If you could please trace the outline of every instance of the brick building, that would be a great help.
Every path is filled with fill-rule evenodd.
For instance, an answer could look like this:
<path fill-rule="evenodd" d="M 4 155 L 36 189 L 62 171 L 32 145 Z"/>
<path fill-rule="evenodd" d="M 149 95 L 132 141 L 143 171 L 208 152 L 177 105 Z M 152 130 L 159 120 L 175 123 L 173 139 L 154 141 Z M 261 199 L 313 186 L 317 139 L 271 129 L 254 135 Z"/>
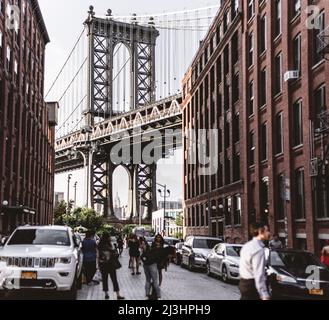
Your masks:
<path fill-rule="evenodd" d="M 228 241 L 246 241 L 248 237 L 248 225 L 255 220 L 267 220 L 272 231 L 287 241 L 288 246 L 318 252 L 329 235 L 328 180 L 328 163 L 324 160 L 327 146 L 326 116 L 321 122 L 319 115 L 324 114 L 329 101 L 325 90 L 329 85 L 329 64 L 318 51 L 319 42 L 318 35 L 328 26 L 329 2 L 324 0 L 315 1 L 299 0 L 292 1 L 274 0 L 252 0 L 248 1 L 223 1 L 219 14 L 204 41 L 184 81 L 185 89 L 185 110 L 184 119 L 185 127 L 192 125 L 194 120 L 207 115 L 207 108 L 214 109 L 214 121 L 209 123 L 213 129 L 217 124 L 223 150 L 219 157 L 221 165 L 218 175 L 223 183 L 223 188 L 216 182 L 210 185 L 211 215 L 224 216 L 224 234 Z M 196 207 L 200 204 L 199 213 L 205 209 L 201 202 L 208 203 L 205 189 L 193 194 L 193 180 L 189 179 L 193 167 L 185 166 L 185 215 L 186 233 L 214 233 L 206 220 L 202 231 L 193 222 L 197 222 L 193 215 L 198 214 Z M 204 83 L 209 83 L 209 90 L 200 103 L 202 107 L 197 113 L 193 104 Z M 222 62 L 220 77 L 211 75 L 213 68 L 218 71 L 218 61 Z M 306 10 L 309 5 L 317 5 L 318 13 Z M 234 159 L 235 155 L 240 155 L 240 165 Z M 233 11 L 237 6 L 238 14 L 234 16 Z M 218 210 L 218 203 L 222 204 L 223 208 Z M 241 214 L 240 226 L 237 213 Z M 225 121 L 229 123 L 225 131 Z M 225 46 L 228 51 L 225 58 Z M 228 63 L 225 70 L 225 59 Z M 215 213 L 223 210 L 223 214 Z M 221 132 L 224 123 L 224 133 Z M 238 200 L 233 199 L 238 194 Z M 199 127 L 197 120 L 194 124 Z"/>
<path fill-rule="evenodd" d="M 0 214 L 0 233 L 6 234 L 20 224 L 48 224 L 52 222 L 53 210 L 54 156 L 53 147 L 56 104 L 45 104 L 43 96 L 44 92 L 44 75 L 45 47 L 49 39 L 37 0 L 26 0 L 16 1 L 0 0 L 0 7 Z M 15 11 L 20 19 L 11 20 L 14 16 L 7 16 L 12 13 L 7 4 L 13 4 L 19 6 L 19 11 Z"/>

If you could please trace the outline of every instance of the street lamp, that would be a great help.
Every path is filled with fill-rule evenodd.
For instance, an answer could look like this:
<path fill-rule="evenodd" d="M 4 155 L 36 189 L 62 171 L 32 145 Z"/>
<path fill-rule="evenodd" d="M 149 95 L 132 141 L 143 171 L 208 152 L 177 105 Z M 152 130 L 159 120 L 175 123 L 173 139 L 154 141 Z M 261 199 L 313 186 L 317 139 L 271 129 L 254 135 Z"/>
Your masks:
<path fill-rule="evenodd" d="M 77 207 L 76 203 L 76 199 L 77 187 L 78 182 L 76 181 L 74 184 L 74 208 L 76 208 Z"/>
<path fill-rule="evenodd" d="M 162 185 L 158 183 L 156 184 L 162 188 L 162 190 L 158 188 L 158 192 L 161 197 L 164 198 L 164 216 L 165 230 L 163 231 L 166 231 L 167 225 L 166 227 L 167 222 L 166 217 L 166 198 L 170 196 L 171 191 L 167 189 L 167 185 Z"/>
<path fill-rule="evenodd" d="M 67 184 L 67 210 L 68 214 L 70 210 L 69 206 L 70 202 L 69 191 L 70 193 L 70 181 L 72 177 L 72 174 L 70 174 L 68 175 Z"/>

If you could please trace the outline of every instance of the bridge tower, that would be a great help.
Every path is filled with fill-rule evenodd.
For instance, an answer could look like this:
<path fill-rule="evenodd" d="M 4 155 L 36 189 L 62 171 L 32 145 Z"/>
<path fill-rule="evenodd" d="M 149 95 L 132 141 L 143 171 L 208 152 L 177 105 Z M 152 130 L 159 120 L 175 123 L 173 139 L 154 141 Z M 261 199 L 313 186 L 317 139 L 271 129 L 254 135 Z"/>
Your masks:
<path fill-rule="evenodd" d="M 148 26 L 140 26 L 133 18 L 132 23 L 117 21 L 113 19 L 111 10 L 108 10 L 106 18 L 95 17 L 94 7 L 90 6 L 87 19 L 85 23 L 88 29 L 89 46 L 88 51 L 88 86 L 87 90 L 88 108 L 84 111 L 85 125 L 82 130 L 88 136 L 91 132 L 96 120 L 100 118 L 106 119 L 118 116 L 117 110 L 115 110 L 113 100 L 113 80 L 114 52 L 116 47 L 121 44 L 128 48 L 130 56 L 130 110 L 137 109 L 155 101 L 155 52 L 156 40 L 159 35 L 151 17 Z M 93 207 L 97 204 L 101 204 L 104 209 L 104 215 L 114 219 L 113 198 L 113 173 L 117 164 L 112 163 L 110 159 L 110 149 L 93 143 L 89 140 L 84 151 L 89 180 L 90 189 L 88 193 L 90 197 L 87 202 Z M 131 218 L 137 218 L 140 213 L 140 201 L 147 208 L 149 220 L 152 212 L 157 209 L 156 192 L 156 165 L 122 163 L 129 173 L 129 213 Z"/>

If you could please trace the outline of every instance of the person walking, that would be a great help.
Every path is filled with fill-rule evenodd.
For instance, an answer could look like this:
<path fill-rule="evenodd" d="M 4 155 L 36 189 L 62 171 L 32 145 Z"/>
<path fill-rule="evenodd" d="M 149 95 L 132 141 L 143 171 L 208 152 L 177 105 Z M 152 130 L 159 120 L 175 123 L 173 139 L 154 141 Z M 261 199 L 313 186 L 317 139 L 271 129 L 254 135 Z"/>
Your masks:
<path fill-rule="evenodd" d="M 117 277 L 117 270 L 119 263 L 118 258 L 118 254 L 112 245 L 110 236 L 108 233 L 104 233 L 100 240 L 98 246 L 99 258 L 99 262 L 98 262 L 102 276 L 103 290 L 105 294 L 105 299 L 107 300 L 109 299 L 108 276 L 109 274 L 113 284 L 114 290 L 116 293 L 118 301 L 126 299 L 122 296 L 121 296 L 118 282 Z"/>
<path fill-rule="evenodd" d="M 124 242 L 121 235 L 119 235 L 117 240 L 118 246 L 119 256 L 121 257 L 123 250 Z"/>
<path fill-rule="evenodd" d="M 241 294 L 241 300 L 270 300 L 270 296 L 268 290 L 266 282 L 266 272 L 265 268 L 266 264 L 265 253 L 265 248 L 264 241 L 268 241 L 270 237 L 270 232 L 268 226 L 262 223 L 254 223 L 251 227 L 251 232 L 253 239 L 244 245 L 240 253 L 240 282 L 239 287 Z"/>
<path fill-rule="evenodd" d="M 321 262 L 328 267 L 329 267 L 329 240 L 326 241 L 326 246 L 322 249 L 321 258 Z"/>
<path fill-rule="evenodd" d="M 94 233 L 90 231 L 86 231 L 86 236 L 82 243 L 83 263 L 83 268 L 86 279 L 86 282 L 88 286 L 92 285 L 92 283 L 99 284 L 97 281 L 93 281 L 93 279 L 97 269 L 96 267 L 97 263 L 97 245 L 95 240 L 94 239 Z"/>
<path fill-rule="evenodd" d="M 278 235 L 274 235 L 272 240 L 269 242 L 269 246 L 271 250 L 274 250 L 283 249 L 283 244 L 279 238 L 279 236 Z"/>
<path fill-rule="evenodd" d="M 163 279 L 163 274 L 162 270 L 165 269 L 167 261 L 166 262 L 167 257 L 163 255 L 165 254 L 164 253 L 162 249 L 164 248 L 164 239 L 161 234 L 159 234 L 155 236 L 154 241 L 152 245 L 152 249 L 153 248 L 155 253 L 158 257 L 157 261 L 157 265 L 159 278 L 159 286 L 161 287 Z"/>
<path fill-rule="evenodd" d="M 133 235 L 133 236 L 129 243 L 129 254 L 131 258 L 131 261 L 132 275 L 140 275 L 139 269 L 140 247 L 140 243 L 136 235 Z"/>
<path fill-rule="evenodd" d="M 151 300 L 151 291 L 152 285 L 155 292 L 157 300 L 161 300 L 161 289 L 159 285 L 158 265 L 159 257 L 158 253 L 156 249 L 151 247 L 147 242 L 148 241 L 143 241 L 141 245 L 142 253 L 141 258 L 143 265 L 146 280 L 145 287 L 145 295 L 147 300 Z"/>

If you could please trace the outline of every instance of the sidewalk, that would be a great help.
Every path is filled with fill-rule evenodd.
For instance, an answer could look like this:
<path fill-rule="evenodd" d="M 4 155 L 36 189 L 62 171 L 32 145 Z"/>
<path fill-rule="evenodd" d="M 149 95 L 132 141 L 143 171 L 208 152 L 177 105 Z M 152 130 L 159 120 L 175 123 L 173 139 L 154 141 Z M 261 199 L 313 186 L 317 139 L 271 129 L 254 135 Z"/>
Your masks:
<path fill-rule="evenodd" d="M 216 279 L 210 278 L 205 274 L 198 272 L 190 272 L 170 263 L 167 273 L 163 269 L 162 300 L 235 300 L 239 299 L 239 294 L 238 289 L 235 285 L 225 284 Z M 143 266 L 140 266 L 141 275 L 131 275 L 131 269 L 128 269 L 129 256 L 126 248 L 120 260 L 122 267 L 117 271 L 120 293 L 128 300 L 145 300 L 145 278 Z M 77 300 L 104 300 L 104 294 L 102 290 L 102 284 L 89 287 L 85 285 L 78 293 Z M 109 278 L 109 288 L 110 300 L 116 300 L 116 295 L 113 291 L 113 286 Z"/>

